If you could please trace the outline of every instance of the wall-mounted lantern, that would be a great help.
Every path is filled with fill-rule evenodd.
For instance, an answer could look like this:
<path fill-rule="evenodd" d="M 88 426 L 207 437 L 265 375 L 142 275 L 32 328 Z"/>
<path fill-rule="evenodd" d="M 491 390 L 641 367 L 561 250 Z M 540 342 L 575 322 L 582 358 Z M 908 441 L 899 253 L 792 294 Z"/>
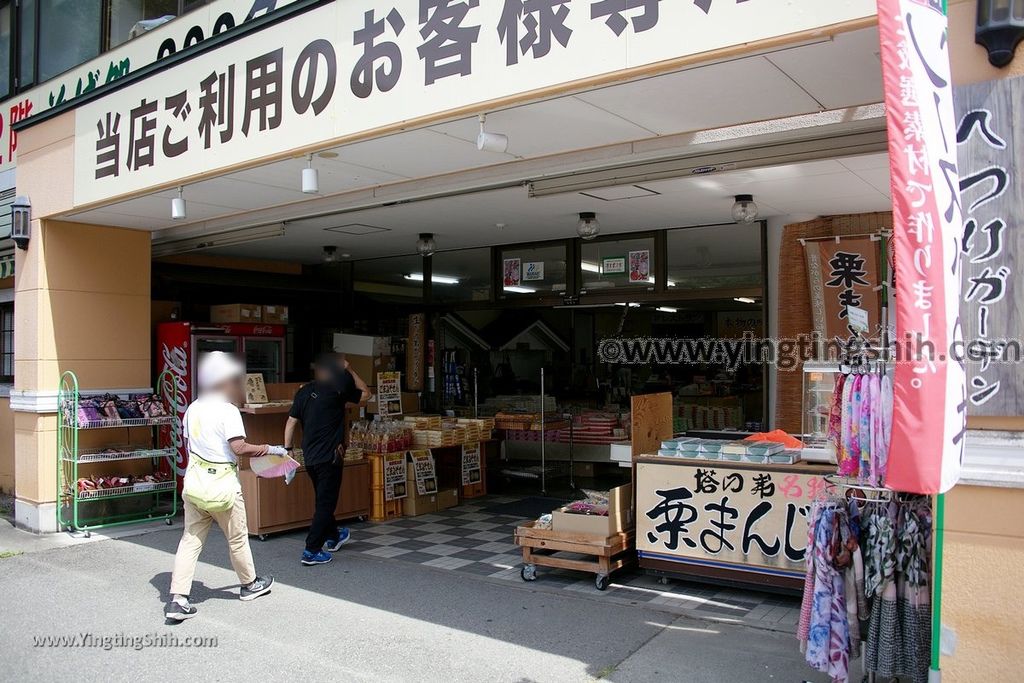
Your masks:
<path fill-rule="evenodd" d="M 976 43 L 983 46 L 988 52 L 989 61 L 993 66 L 1001 68 L 1007 66 L 1013 59 L 1016 46 L 1024 36 L 1024 0 L 978 0 L 976 27 Z"/>
<path fill-rule="evenodd" d="M 17 196 L 11 206 L 12 228 L 11 236 L 17 247 L 23 250 L 27 250 L 31 234 L 31 202 L 27 196 Z"/>

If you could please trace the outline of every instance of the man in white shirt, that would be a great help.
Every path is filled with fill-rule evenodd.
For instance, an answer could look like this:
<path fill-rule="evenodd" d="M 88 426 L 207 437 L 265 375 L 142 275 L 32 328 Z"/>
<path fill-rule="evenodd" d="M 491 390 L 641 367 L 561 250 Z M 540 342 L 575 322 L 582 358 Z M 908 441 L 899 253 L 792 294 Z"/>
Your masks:
<path fill-rule="evenodd" d="M 165 609 L 165 618 L 181 622 L 196 615 L 197 610 L 188 600 L 198 559 L 211 526 L 215 520 L 227 538 L 231 563 L 241 583 L 240 600 L 247 601 L 269 592 L 273 583 L 273 577 L 260 577 L 256 574 L 248 538 L 246 515 L 240 484 L 237 478 L 237 462 L 239 457 L 257 457 L 269 454 L 285 455 L 285 450 L 277 446 L 248 444 L 245 440 L 245 432 L 240 413 L 235 404 L 243 395 L 244 366 L 227 353 L 217 351 L 206 354 L 200 361 L 197 374 L 200 396 L 187 409 L 183 424 L 189 457 L 184 486 L 186 495 L 196 477 L 224 474 L 223 468 L 229 468 L 237 489 L 232 507 L 222 511 L 205 510 L 183 494 L 185 529 L 176 554 L 170 589 L 171 599 Z"/>

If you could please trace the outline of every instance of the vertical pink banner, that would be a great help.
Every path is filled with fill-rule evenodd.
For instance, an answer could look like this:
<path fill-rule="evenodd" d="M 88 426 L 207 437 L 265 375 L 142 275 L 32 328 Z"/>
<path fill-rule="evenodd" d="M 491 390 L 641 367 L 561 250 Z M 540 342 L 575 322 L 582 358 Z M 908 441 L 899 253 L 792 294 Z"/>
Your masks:
<path fill-rule="evenodd" d="M 962 356 L 962 330 L 959 319 L 961 280 L 959 257 L 962 231 L 954 115 L 947 36 L 948 24 L 940 0 L 878 0 L 878 9 L 894 213 L 895 309 L 897 357 L 892 438 L 886 485 L 896 490 L 927 494 L 945 492 L 956 483 L 960 475 L 966 425 L 966 384 L 962 358 L 951 357 L 951 350 Z"/>

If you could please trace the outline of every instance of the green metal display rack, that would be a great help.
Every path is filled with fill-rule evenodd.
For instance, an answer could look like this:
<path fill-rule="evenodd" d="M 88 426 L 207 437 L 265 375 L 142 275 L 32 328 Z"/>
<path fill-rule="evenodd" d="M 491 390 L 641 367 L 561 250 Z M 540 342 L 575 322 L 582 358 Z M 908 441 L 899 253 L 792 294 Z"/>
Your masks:
<path fill-rule="evenodd" d="M 169 371 L 165 371 L 157 380 L 157 394 L 164 405 L 166 416 L 80 422 L 78 408 L 82 396 L 76 374 L 67 370 L 62 376 L 58 394 L 57 465 L 57 525 L 61 530 L 83 532 L 87 538 L 91 530 L 149 521 L 164 520 L 169 526 L 177 513 L 176 437 L 181 428 L 175 409 L 177 402 L 177 385 Z M 116 463 L 130 460 L 150 460 L 154 468 L 164 459 L 170 465 L 171 479 L 163 482 L 140 482 L 120 487 L 86 491 L 78 491 L 79 466 L 97 463 Z M 82 430 L 125 429 L 128 447 L 79 449 L 79 434 Z M 131 446 L 132 429 L 147 428 L 152 431 L 151 447 Z M 134 509 L 116 511 L 119 504 L 111 505 L 103 503 L 131 498 L 149 502 Z"/>

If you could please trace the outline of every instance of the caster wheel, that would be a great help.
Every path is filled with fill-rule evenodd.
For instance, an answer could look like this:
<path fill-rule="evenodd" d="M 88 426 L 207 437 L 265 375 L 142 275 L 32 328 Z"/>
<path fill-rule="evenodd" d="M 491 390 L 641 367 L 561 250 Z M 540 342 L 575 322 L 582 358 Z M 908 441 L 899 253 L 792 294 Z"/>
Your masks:
<path fill-rule="evenodd" d="M 535 565 L 529 564 L 531 565 L 524 565 L 521 570 L 521 577 L 523 581 L 530 582 L 537 580 L 537 571 Z"/>
<path fill-rule="evenodd" d="M 166 518 L 165 523 L 168 526 L 172 526 L 173 524 L 173 520 L 171 519 L 167 519 Z"/>
<path fill-rule="evenodd" d="M 358 522 L 364 522 L 366 521 L 366 517 L 364 516 L 358 516 L 357 519 Z"/>
<path fill-rule="evenodd" d="M 259 541 L 264 542 L 268 539 L 266 534 L 259 534 L 257 537 Z"/>
<path fill-rule="evenodd" d="M 91 532 L 88 530 L 87 529 L 84 533 L 84 537 L 87 538 L 91 538 Z"/>
<path fill-rule="evenodd" d="M 595 584 L 598 591 L 604 591 L 608 588 L 610 581 L 609 576 L 605 575 L 598 575 L 595 580 Z"/>
<path fill-rule="evenodd" d="M 664 577 L 659 577 L 658 582 L 662 585 L 667 585 L 669 584 L 669 580 L 668 578 L 663 576 Z"/>

